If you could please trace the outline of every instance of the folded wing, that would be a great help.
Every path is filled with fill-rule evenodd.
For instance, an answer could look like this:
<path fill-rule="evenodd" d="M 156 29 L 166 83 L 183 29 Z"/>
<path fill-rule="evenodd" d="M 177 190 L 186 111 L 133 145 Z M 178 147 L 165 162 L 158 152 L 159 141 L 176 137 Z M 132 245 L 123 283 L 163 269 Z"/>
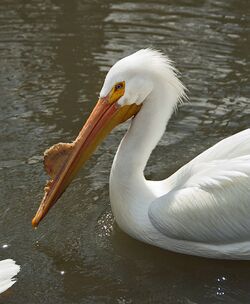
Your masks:
<path fill-rule="evenodd" d="M 237 242 L 250 241 L 250 130 L 246 130 L 220 142 L 197 157 L 178 171 L 170 178 L 172 186 L 172 190 L 166 194 L 156 199 L 151 205 L 149 211 L 149 216 L 152 223 L 159 231 L 169 237 L 174 239 L 212 244 L 228 244 Z"/>

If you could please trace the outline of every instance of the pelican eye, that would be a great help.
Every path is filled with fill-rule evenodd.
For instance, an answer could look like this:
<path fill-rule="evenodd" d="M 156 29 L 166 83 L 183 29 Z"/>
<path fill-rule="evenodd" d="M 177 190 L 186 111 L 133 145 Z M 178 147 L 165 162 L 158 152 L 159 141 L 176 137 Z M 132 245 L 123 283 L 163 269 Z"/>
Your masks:
<path fill-rule="evenodd" d="M 115 91 L 116 91 L 123 88 L 123 83 L 119 83 L 115 85 Z"/>

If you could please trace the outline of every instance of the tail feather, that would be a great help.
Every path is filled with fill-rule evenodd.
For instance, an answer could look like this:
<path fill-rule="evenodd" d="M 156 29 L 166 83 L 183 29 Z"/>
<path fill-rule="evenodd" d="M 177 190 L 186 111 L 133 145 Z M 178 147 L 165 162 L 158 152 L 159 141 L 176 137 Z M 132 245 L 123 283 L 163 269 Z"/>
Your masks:
<path fill-rule="evenodd" d="M 14 260 L 10 259 L 8 259 L 0 261 L 0 293 L 4 292 L 6 290 L 12 286 L 16 281 L 15 278 L 13 278 L 20 270 L 20 266 L 16 264 Z"/>

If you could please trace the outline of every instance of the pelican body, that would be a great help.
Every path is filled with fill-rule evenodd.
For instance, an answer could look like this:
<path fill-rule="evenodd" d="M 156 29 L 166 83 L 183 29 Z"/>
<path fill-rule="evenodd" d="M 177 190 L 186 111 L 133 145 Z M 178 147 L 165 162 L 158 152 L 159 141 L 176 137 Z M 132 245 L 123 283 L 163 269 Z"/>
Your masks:
<path fill-rule="evenodd" d="M 250 259 L 250 129 L 245 130 L 223 140 L 199 155 L 171 176 L 161 181 L 146 180 L 144 170 L 151 153 L 159 141 L 174 110 L 180 101 L 186 98 L 185 88 L 178 78 L 170 60 L 158 51 L 147 49 L 143 49 L 119 61 L 111 68 L 106 77 L 96 106 L 75 141 L 69 144 L 57 144 L 45 152 L 45 168 L 51 178 L 45 189 L 45 195 L 32 222 L 33 226 L 37 225 L 62 194 L 76 174 L 98 145 L 114 127 L 132 117 L 130 126 L 119 146 L 113 162 L 110 177 L 110 200 L 113 214 L 118 225 L 133 238 L 169 250 L 186 254 L 219 259 Z"/>

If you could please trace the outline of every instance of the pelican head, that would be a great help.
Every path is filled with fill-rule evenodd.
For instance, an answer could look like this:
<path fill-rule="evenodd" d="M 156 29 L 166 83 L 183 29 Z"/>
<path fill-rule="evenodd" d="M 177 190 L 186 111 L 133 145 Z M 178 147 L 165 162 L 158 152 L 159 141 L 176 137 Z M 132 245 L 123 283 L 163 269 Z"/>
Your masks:
<path fill-rule="evenodd" d="M 168 57 L 158 51 L 150 49 L 142 49 L 120 60 L 113 65 L 107 74 L 102 88 L 100 94 L 100 98 L 104 98 L 109 95 L 110 92 L 116 88 L 124 87 L 123 93 L 117 101 L 117 104 L 121 106 L 135 104 L 139 105 L 143 103 L 151 92 L 157 90 L 161 90 L 163 87 L 175 92 L 181 97 L 184 93 L 184 87 L 176 76 L 176 71 Z"/>
<path fill-rule="evenodd" d="M 100 93 L 100 97 L 96 105 L 75 141 L 69 144 L 61 143 L 55 145 L 45 151 L 44 159 L 45 169 L 52 179 L 46 184 L 44 197 L 36 214 L 32 221 L 32 226 L 37 226 L 42 219 L 63 193 L 81 167 L 91 155 L 98 145 L 114 127 L 132 117 L 135 117 L 150 94 L 155 94 L 164 95 L 166 91 L 177 96 L 176 100 L 184 94 L 184 87 L 178 79 L 169 59 L 157 51 L 149 49 L 144 49 L 122 59 L 112 66 L 106 77 Z"/>

